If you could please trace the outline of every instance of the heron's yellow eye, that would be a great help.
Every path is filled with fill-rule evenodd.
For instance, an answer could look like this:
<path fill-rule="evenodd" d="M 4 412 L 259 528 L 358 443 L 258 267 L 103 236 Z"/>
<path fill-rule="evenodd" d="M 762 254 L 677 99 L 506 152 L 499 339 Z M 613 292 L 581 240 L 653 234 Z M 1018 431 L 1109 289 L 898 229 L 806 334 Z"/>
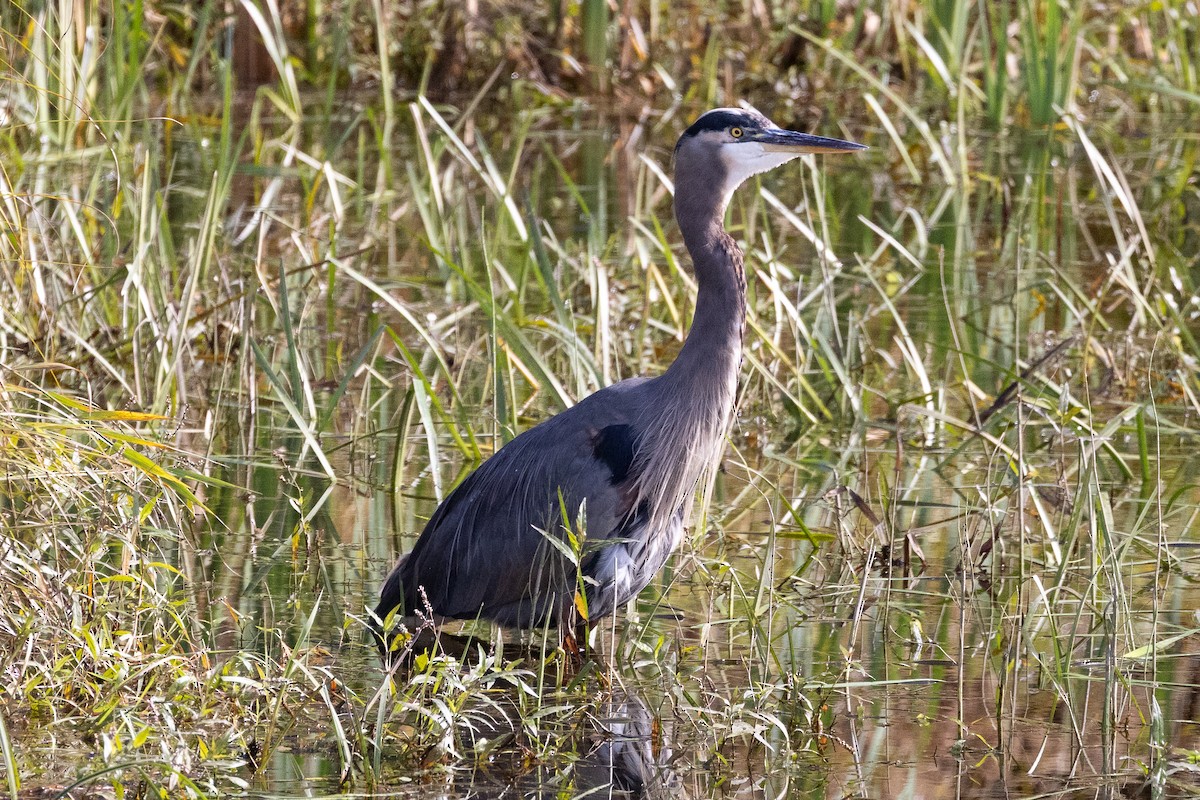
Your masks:
<path fill-rule="evenodd" d="M 732 137 L 737 138 L 741 138 L 743 134 L 743 130 L 739 127 L 732 127 L 729 132 Z"/>

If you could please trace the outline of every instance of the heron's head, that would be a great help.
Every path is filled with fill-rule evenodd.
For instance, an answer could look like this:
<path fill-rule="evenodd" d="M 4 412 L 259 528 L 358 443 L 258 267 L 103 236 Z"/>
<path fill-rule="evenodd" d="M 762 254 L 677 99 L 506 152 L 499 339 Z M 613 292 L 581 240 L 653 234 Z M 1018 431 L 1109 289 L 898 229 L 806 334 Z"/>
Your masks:
<path fill-rule="evenodd" d="M 724 204 L 736 188 L 750 177 L 779 166 L 801 155 L 809 153 L 842 153 L 867 149 L 863 145 L 837 139 L 801 133 L 781 128 L 756 111 L 730 108 L 718 108 L 705 113 L 682 134 L 675 148 L 677 182 L 684 179 L 690 183 L 689 191 L 697 189 L 715 193 Z"/>

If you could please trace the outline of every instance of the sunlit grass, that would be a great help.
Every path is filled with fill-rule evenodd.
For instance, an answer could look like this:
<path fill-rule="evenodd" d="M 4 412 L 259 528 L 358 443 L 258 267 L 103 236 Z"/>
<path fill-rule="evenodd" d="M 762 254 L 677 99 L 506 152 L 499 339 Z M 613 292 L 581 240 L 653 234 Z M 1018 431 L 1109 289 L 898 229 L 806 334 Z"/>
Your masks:
<path fill-rule="evenodd" d="M 139 795 L 270 791 L 296 775 L 321 772 L 331 786 L 385 789 L 431 774 L 466 787 L 480 764 L 506 779 L 585 792 L 592 741 L 613 718 L 646 724 L 655 780 L 683 780 L 695 794 L 755 785 L 773 796 L 832 783 L 871 795 L 927 769 L 922 749 L 958 754 L 987 781 L 1020 769 L 1047 776 L 1041 790 L 1144 776 L 1157 797 L 1195 786 L 1195 651 L 1197 363 L 1196 22 L 1178 3 L 1102 13 L 1082 3 L 950 2 L 813 3 L 791 15 L 656 4 L 637 20 L 607 20 L 608 4 L 552 4 L 546 20 L 514 4 L 492 4 L 484 21 L 363 2 L 317 20 L 271 2 L 241 4 L 270 69 L 257 89 L 230 69 L 219 11 L 54 5 L 0 10 L 5 67 L 0 101 L 0 548 L 0 756 L 10 797 L 37 786 L 118 786 Z M 614 380 L 664 370 L 686 333 L 695 287 L 671 219 L 670 145 L 696 112 L 745 98 L 781 121 L 867 142 L 874 149 L 857 162 L 802 161 L 739 192 L 727 221 L 746 251 L 752 287 L 738 415 L 722 467 L 701 488 L 686 547 L 621 623 L 597 632 L 607 682 L 626 686 L 635 703 L 588 677 L 559 689 L 561 662 L 509 664 L 502 649 L 471 665 L 441 654 L 394 681 L 376 671 L 363 626 L 377 580 L 460 476 L 521 430 Z M 876 718 L 915 734 L 887 756 L 870 749 Z M 587 66 L 605 65 L 613 95 L 594 94 Z M 538 51 L 535 32 L 544 23 L 562 49 Z M 1083 765 L 1060 771 L 1054 758 L 1074 747 Z"/>

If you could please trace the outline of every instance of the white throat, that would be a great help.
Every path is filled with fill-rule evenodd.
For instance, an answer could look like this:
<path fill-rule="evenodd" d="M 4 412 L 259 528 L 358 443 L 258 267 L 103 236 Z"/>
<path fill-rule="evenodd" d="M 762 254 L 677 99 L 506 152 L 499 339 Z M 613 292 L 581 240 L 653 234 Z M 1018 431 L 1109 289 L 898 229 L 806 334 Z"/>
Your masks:
<path fill-rule="evenodd" d="M 761 144 L 753 142 L 723 144 L 720 148 L 720 156 L 727 175 L 721 191 L 726 205 L 733 192 L 750 177 L 773 169 L 798 157 L 801 153 L 773 152 L 765 150 Z"/>

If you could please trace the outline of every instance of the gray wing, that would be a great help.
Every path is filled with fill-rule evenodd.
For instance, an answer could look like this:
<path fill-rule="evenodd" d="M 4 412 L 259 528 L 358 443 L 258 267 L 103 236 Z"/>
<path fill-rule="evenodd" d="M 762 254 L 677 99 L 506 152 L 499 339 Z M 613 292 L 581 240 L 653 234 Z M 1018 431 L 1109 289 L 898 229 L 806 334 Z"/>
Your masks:
<path fill-rule="evenodd" d="M 610 559 L 592 548 L 610 538 L 624 541 L 629 534 L 644 535 L 646 516 L 633 506 L 629 489 L 638 441 L 636 388 L 644 382 L 637 378 L 607 388 L 517 437 L 488 459 L 449 494 L 435 512 L 410 553 L 403 557 L 386 581 L 376 613 L 381 619 L 399 605 L 410 615 L 428 606 L 438 615 L 457 619 L 487 618 L 503 625 L 530 627 L 548 622 L 554 625 L 571 615 L 577 583 L 576 569 L 547 536 L 562 537 L 564 506 L 569 522 L 574 525 L 581 504 L 586 502 L 587 545 L 582 562 L 585 576 Z M 611 611 L 612 600 L 596 593 L 598 606 Z"/>

